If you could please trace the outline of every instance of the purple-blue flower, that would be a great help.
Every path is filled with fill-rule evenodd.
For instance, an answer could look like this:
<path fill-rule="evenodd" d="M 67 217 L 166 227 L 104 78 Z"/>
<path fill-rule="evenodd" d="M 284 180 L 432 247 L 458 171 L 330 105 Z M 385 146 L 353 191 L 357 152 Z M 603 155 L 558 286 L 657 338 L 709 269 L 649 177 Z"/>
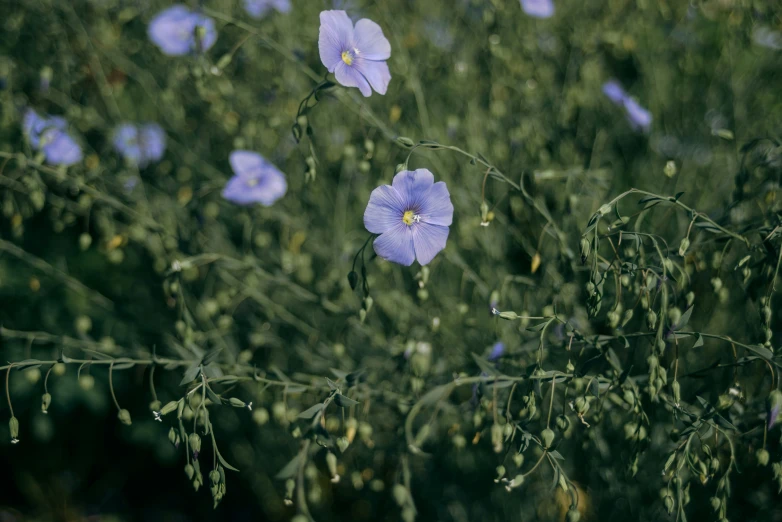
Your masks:
<path fill-rule="evenodd" d="M 368 231 L 380 235 L 374 242 L 374 250 L 381 258 L 404 265 L 410 266 L 416 258 L 421 265 L 427 265 L 446 245 L 454 210 L 446 184 L 442 181 L 435 183 L 433 174 L 428 169 L 418 169 L 414 171 L 401 171 L 395 176 L 391 185 L 382 185 L 372 191 L 364 216 L 364 224 Z"/>
<path fill-rule="evenodd" d="M 244 6 L 247 13 L 254 18 L 259 19 L 265 16 L 269 10 L 274 9 L 282 13 L 287 13 L 291 11 L 291 5 L 290 0 L 244 0 Z"/>
<path fill-rule="evenodd" d="M 228 182 L 222 192 L 223 197 L 229 201 L 241 205 L 247 205 L 258 203 L 268 207 L 285 194 L 287 189 L 287 184 L 283 173 L 259 154 L 251 151 L 237 150 L 231 153 L 229 161 L 235 174 Z"/>
<path fill-rule="evenodd" d="M 116 127 L 113 134 L 113 143 L 115 150 L 123 156 L 127 162 L 142 168 L 153 162 L 159 161 L 163 156 L 166 146 L 166 135 L 162 128 L 156 123 L 139 124 L 129 123 L 123 123 Z"/>
<path fill-rule="evenodd" d="M 23 131 L 33 149 L 42 151 L 46 160 L 49 164 L 68 166 L 81 162 L 83 156 L 81 147 L 67 132 L 67 122 L 61 117 L 52 116 L 42 117 L 32 109 L 28 109 L 24 114 L 22 123 Z"/>
<path fill-rule="evenodd" d="M 158 46 L 164 54 L 171 56 L 185 55 L 195 51 L 205 51 L 213 46 L 217 38 L 214 20 L 200 13 L 191 11 L 186 5 L 177 4 L 158 13 L 151 21 L 148 28 L 148 34 L 152 42 Z"/>
<path fill-rule="evenodd" d="M 495 362 L 504 354 L 505 350 L 505 345 L 500 341 L 493 345 L 491 353 L 487 356 L 487 360 L 491 362 Z"/>
<path fill-rule="evenodd" d="M 552 0 L 521 0 L 521 5 L 524 12 L 532 17 L 543 18 L 548 18 L 554 15 L 555 8 Z"/>
<path fill-rule="evenodd" d="M 603 93 L 615 104 L 623 107 L 630 125 L 637 130 L 649 131 L 653 119 L 651 113 L 627 94 L 622 86 L 615 80 L 610 80 L 601 86 Z"/>
<path fill-rule="evenodd" d="M 390 57 L 391 49 L 389 41 L 385 38 L 379 25 L 369 19 L 361 19 L 354 25 L 344 10 L 331 10 L 320 12 L 319 50 L 322 62 L 329 72 L 334 73 L 337 81 L 342 85 L 348 87 L 357 87 L 365 97 L 370 96 L 373 89 L 381 95 L 386 93 L 391 76 L 386 60 Z"/>

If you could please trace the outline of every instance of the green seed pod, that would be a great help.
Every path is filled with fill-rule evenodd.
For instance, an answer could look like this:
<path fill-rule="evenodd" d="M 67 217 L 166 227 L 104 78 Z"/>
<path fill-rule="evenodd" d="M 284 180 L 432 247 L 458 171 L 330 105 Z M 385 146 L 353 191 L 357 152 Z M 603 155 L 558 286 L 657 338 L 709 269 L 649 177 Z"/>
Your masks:
<path fill-rule="evenodd" d="M 167 415 L 167 414 L 172 412 L 176 409 L 177 409 L 179 402 L 177 401 L 170 401 L 164 406 L 159 410 L 160 415 Z M 184 403 L 184 401 L 181 402 Z"/>
<path fill-rule="evenodd" d="M 326 459 L 328 470 L 332 477 L 337 476 L 337 458 L 335 454 L 329 451 L 326 455 Z"/>
<path fill-rule="evenodd" d="M 495 481 L 495 483 L 497 483 L 505 476 L 506 470 L 505 466 L 501 465 L 500 465 L 496 467 L 497 478 L 496 476 Z"/>
<path fill-rule="evenodd" d="M 545 448 L 550 448 L 555 438 L 555 434 L 553 430 L 546 428 L 541 433 L 541 439 Z"/>
<path fill-rule="evenodd" d="M 229 400 L 230 405 L 239 408 L 244 408 L 246 407 L 246 403 L 238 398 L 232 397 Z"/>
<path fill-rule="evenodd" d="M 670 516 L 673 512 L 674 506 L 675 503 L 673 498 L 669 495 L 667 495 L 664 500 L 665 509 Z"/>
<path fill-rule="evenodd" d="M 502 427 L 496 423 L 492 425 L 491 432 L 491 441 L 495 452 L 499 454 L 502 450 L 502 444 L 503 438 Z"/>
<path fill-rule="evenodd" d="M 614 311 L 612 311 L 607 314 L 607 319 L 611 328 L 615 328 L 617 327 L 619 323 L 620 317 L 618 313 Z"/>
<path fill-rule="evenodd" d="M 154 412 L 158 412 L 161 408 L 162 403 L 158 400 L 153 400 L 155 401 L 150 402 L 149 406 L 150 410 Z"/>
<path fill-rule="evenodd" d="M 118 418 L 122 424 L 127 425 L 131 425 L 132 423 L 130 414 L 128 410 L 126 409 L 120 409 L 118 413 Z"/>
<path fill-rule="evenodd" d="M 710 500 L 710 504 L 714 512 L 718 512 L 721 506 L 721 502 L 719 498 L 717 497 L 711 497 Z"/>
<path fill-rule="evenodd" d="M 709 460 L 709 470 L 712 475 L 716 475 L 718 472 L 720 468 L 720 462 L 718 458 L 715 457 Z"/>
<path fill-rule="evenodd" d="M 632 309 L 627 309 L 629 310 L 626 310 L 622 319 L 621 326 L 624 327 L 633 317 L 634 313 Z"/>
<path fill-rule="evenodd" d="M 51 394 L 47 393 L 45 393 L 42 397 L 42 402 L 41 409 L 44 414 L 48 413 L 48 409 L 51 403 L 51 398 L 52 400 Z"/>
<path fill-rule="evenodd" d="M 348 447 L 350 443 L 348 439 L 345 437 L 339 437 L 336 442 L 339 449 L 341 453 L 344 453 Z"/>
<path fill-rule="evenodd" d="M 755 455 L 759 466 L 765 466 L 768 464 L 770 456 L 768 451 L 765 449 L 760 449 L 756 451 Z"/>
<path fill-rule="evenodd" d="M 761 308 L 761 314 L 763 318 L 765 324 L 769 324 L 771 320 L 772 314 L 771 308 L 767 305 Z"/>
<path fill-rule="evenodd" d="M 673 395 L 674 403 L 678 405 L 681 401 L 680 392 L 680 384 L 678 381 L 674 381 L 671 386 Z"/>
<path fill-rule="evenodd" d="M 690 240 L 686 237 L 681 240 L 679 248 L 678 255 L 683 257 L 688 249 L 690 245 Z"/>
<path fill-rule="evenodd" d="M 188 479 L 188 480 L 192 480 L 195 472 L 194 466 L 189 463 L 185 466 L 184 470 Z"/>
<path fill-rule="evenodd" d="M 525 478 L 523 474 L 517 474 L 510 482 L 507 487 L 510 488 L 516 488 L 524 484 Z"/>
<path fill-rule="evenodd" d="M 673 307 L 668 310 L 668 317 L 671 324 L 676 325 L 678 324 L 681 318 L 682 314 L 681 310 L 677 307 Z"/>
<path fill-rule="evenodd" d="M 524 462 L 524 455 L 521 453 L 515 453 L 513 457 L 514 464 L 520 469 Z"/>
<path fill-rule="evenodd" d="M 215 469 L 215 470 L 210 471 L 209 476 L 210 481 L 212 485 L 212 486 L 216 486 L 219 484 L 220 480 L 220 476 L 219 472 Z"/>
<path fill-rule="evenodd" d="M 168 438 L 171 444 L 176 446 L 177 442 L 178 435 L 176 431 L 173 427 L 171 427 L 168 434 Z"/>
<path fill-rule="evenodd" d="M 403 506 L 407 504 L 409 498 L 408 491 L 403 485 L 399 484 L 395 484 L 392 490 L 393 496 L 398 506 Z"/>
<path fill-rule="evenodd" d="M 589 281 L 586 285 L 586 289 L 587 295 L 591 297 L 595 292 L 596 288 L 595 284 L 591 281 Z"/>
<path fill-rule="evenodd" d="M 567 513 L 566 520 L 566 522 L 579 522 L 581 517 L 580 513 L 576 508 L 571 506 Z"/>
<path fill-rule="evenodd" d="M 565 415 L 559 415 L 556 419 L 556 426 L 559 431 L 563 433 L 570 427 L 570 422 L 569 418 Z"/>
<path fill-rule="evenodd" d="M 583 416 L 589 409 L 589 402 L 583 397 L 577 397 L 574 402 L 574 406 L 575 410 L 578 414 Z"/>
<path fill-rule="evenodd" d="M 191 451 L 193 452 L 195 458 L 197 458 L 198 453 L 200 453 L 201 445 L 201 437 L 196 433 L 194 432 L 189 435 L 188 439 Z"/>
<path fill-rule="evenodd" d="M 656 312 L 652 310 L 649 310 L 646 317 L 647 322 L 647 326 L 650 330 L 654 330 L 657 324 L 657 321 L 658 317 Z"/>

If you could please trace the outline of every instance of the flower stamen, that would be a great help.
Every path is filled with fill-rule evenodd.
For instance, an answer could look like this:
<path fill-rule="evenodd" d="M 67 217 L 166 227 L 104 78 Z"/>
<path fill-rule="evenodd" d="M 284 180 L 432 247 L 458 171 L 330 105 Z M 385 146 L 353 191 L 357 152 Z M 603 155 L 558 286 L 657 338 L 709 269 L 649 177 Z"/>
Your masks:
<path fill-rule="evenodd" d="M 343 51 L 341 55 L 341 57 L 344 63 L 348 65 L 351 65 L 353 61 L 354 57 L 352 52 L 350 51 Z"/>
<path fill-rule="evenodd" d="M 421 216 L 417 214 L 411 210 L 407 210 L 403 215 L 402 220 L 406 225 L 410 226 L 414 223 L 420 223 Z"/>

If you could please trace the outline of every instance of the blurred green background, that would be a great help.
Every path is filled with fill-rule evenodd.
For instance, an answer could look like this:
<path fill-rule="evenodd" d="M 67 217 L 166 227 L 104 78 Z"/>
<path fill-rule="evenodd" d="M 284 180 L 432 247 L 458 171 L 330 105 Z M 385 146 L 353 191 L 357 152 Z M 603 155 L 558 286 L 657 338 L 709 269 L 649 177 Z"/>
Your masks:
<path fill-rule="evenodd" d="M 620 202 L 634 229 L 660 237 L 678 270 L 671 277 L 670 307 L 686 310 L 692 291 L 696 304 L 688 328 L 750 344 L 764 343 L 766 328 L 780 334 L 778 311 L 763 324 L 760 301 L 774 277 L 779 251 L 780 122 L 782 118 L 782 8 L 773 0 L 711 0 L 683 2 L 649 0 L 557 1 L 553 18 L 526 16 L 517 0 L 292 1 L 293 10 L 252 20 L 237 1 L 207 0 L 202 7 L 216 22 L 219 39 L 203 56 L 167 57 L 147 39 L 148 21 L 169 3 L 152 0 L 0 0 L 0 342 L 3 361 L 126 358 L 198 361 L 208 351 L 221 348 L 214 371 L 250 379 L 214 389 L 253 404 L 253 409 L 209 406 L 219 451 L 240 473 L 227 471 L 226 495 L 214 510 L 207 477 L 197 493 L 183 472 L 185 453 L 166 439 L 175 414 L 153 421 L 149 363 L 113 371 L 114 401 L 105 364 L 68 364 L 2 372 L 20 429 L 20 443 L 11 446 L 5 401 L 0 409 L 1 520 L 290 520 L 300 502 L 287 506 L 285 481 L 274 478 L 310 436 L 298 414 L 329 397 L 328 377 L 360 405 L 326 410 L 326 433 L 352 440 L 345 452 L 335 449 L 341 481 L 332 484 L 324 450 L 313 451 L 303 471 L 307 504 L 314 520 L 397 520 L 410 516 L 409 491 L 420 521 L 563 520 L 570 504 L 547 460 L 510 493 L 495 479 L 500 464 L 514 477 L 519 438 L 493 446 L 492 424 L 507 424 L 506 408 L 525 431 L 537 434 L 545 427 L 550 382 L 509 387 L 458 386 L 448 398 L 430 396 L 413 425 L 428 456 L 411 450 L 404 423 L 420 397 L 459 376 L 476 377 L 483 371 L 470 354 L 484 358 L 497 340 L 507 347 L 499 366 L 505 376 L 527 375 L 536 367 L 539 340 L 545 340 L 544 371 L 576 372 L 569 397 L 554 396 L 554 415 L 567 414 L 571 425 L 556 441 L 582 520 L 663 520 L 669 479 L 660 468 L 681 442 L 671 430 L 683 430 L 687 418 L 645 391 L 650 339 L 617 336 L 648 331 L 641 298 L 644 275 L 631 269 L 627 286 L 608 277 L 602 310 L 590 318 L 587 309 L 591 262 L 581 264 L 579 240 L 597 209 L 631 187 L 679 199 L 725 228 L 751 238 L 751 246 L 695 227 L 690 252 L 676 255 L 693 215 L 667 203 L 645 212 L 632 196 Z M 709 373 L 681 379 L 682 401 L 697 408 L 696 395 L 716 405 L 735 428 L 730 438 L 736 465 L 724 514 L 711 509 L 719 476 L 699 479 L 695 460 L 682 465 L 688 500 L 674 491 L 675 519 L 782 520 L 775 471 L 756 462 L 756 451 L 764 445 L 779 462 L 779 427 L 766 431 L 766 396 L 778 383 L 775 362 L 749 361 L 733 367 L 731 344 L 708 338 L 702 348 L 667 350 L 659 363 L 682 376 L 716 363 Z M 408 166 L 429 169 L 448 186 L 455 209 L 448 245 L 424 271 L 366 257 L 372 306 L 363 318 L 364 295 L 347 284 L 354 257 L 368 237 L 361 219 L 372 189 L 388 182 L 409 154 L 398 137 L 439 142 L 468 151 L 524 186 L 524 194 L 490 175 L 456 151 L 415 149 Z M 325 74 L 317 46 L 320 10 L 334 8 L 378 22 L 392 46 L 389 92 L 364 99 L 356 89 L 329 89 L 309 113 L 310 136 L 297 143 L 291 133 L 299 103 Z M 237 207 L 219 196 L 231 173 L 227 155 L 234 149 L 256 150 L 287 174 L 288 193 L 272 207 Z M 20 127 L 26 107 L 65 117 L 84 150 L 84 161 L 66 170 L 38 165 Z M 168 135 L 165 159 L 142 170 L 126 165 L 111 147 L 111 128 L 124 121 L 157 121 Z M 625 385 L 598 344 L 569 351 L 573 326 L 585 335 L 608 335 L 647 416 L 644 441 L 627 428 L 638 413 L 621 402 Z M 654 117 L 648 133 L 635 129 L 601 90 L 613 78 Z M 183 397 L 183 366 L 158 364 L 151 379 L 162 404 Z M 491 307 L 533 316 L 562 316 L 571 326 L 529 332 L 525 321 L 503 321 L 490 313 Z M 599 375 L 601 396 L 581 423 L 567 403 Z M 615 241 L 600 243 L 605 274 L 613 257 L 634 258 Z M 711 433 L 714 444 L 724 473 L 732 455 L 726 440 Z M 608 316 L 618 301 L 636 314 L 619 326 Z M 538 414 L 524 420 L 522 396 L 536 393 Z M 524 452 L 527 472 L 542 453 L 534 444 Z M 46 416 L 40 409 L 44 378 L 53 401 Z M 116 402 L 132 414 L 131 427 L 118 422 Z M 481 227 L 482 191 L 494 219 Z M 733 267 L 749 254 L 750 277 Z M 203 455 L 213 455 L 207 435 Z"/>

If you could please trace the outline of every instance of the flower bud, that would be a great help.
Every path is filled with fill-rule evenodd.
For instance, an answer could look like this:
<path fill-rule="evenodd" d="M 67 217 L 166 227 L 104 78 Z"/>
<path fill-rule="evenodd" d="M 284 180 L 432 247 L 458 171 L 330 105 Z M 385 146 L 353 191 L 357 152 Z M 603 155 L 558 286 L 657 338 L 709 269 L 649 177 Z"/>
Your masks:
<path fill-rule="evenodd" d="M 188 478 L 188 480 L 192 480 L 195 472 L 194 466 L 189 463 L 185 466 L 184 470 Z"/>
<path fill-rule="evenodd" d="M 589 402 L 585 399 L 586 398 L 582 396 L 576 398 L 574 402 L 574 406 L 575 410 L 578 414 L 583 416 L 589 409 Z"/>
<path fill-rule="evenodd" d="M 658 317 L 655 311 L 651 310 L 649 310 L 646 317 L 647 323 L 649 330 L 654 330 L 656 326 Z"/>
<path fill-rule="evenodd" d="M 570 427 L 570 422 L 569 418 L 565 415 L 559 415 L 556 419 L 556 426 L 559 431 L 564 433 Z"/>
<path fill-rule="evenodd" d="M 684 256 L 690 245 L 690 240 L 686 237 L 681 240 L 678 252 L 679 256 Z"/>
<path fill-rule="evenodd" d="M 149 406 L 150 410 L 154 412 L 158 412 L 161 408 L 162 403 L 158 400 L 153 400 L 155 401 L 150 402 Z"/>
<path fill-rule="evenodd" d="M 515 312 L 511 311 L 506 311 L 498 314 L 501 319 L 510 320 L 514 320 L 518 318 L 519 317 Z"/>
<path fill-rule="evenodd" d="M 604 204 L 598 209 L 598 213 L 602 216 L 604 216 L 610 213 L 612 208 L 610 204 Z"/>
<path fill-rule="evenodd" d="M 590 253 L 591 247 L 591 243 L 586 237 L 582 237 L 580 244 L 580 248 L 581 258 L 582 264 L 586 262 Z"/>
<path fill-rule="evenodd" d="M 541 433 L 541 439 L 545 448 L 550 448 L 554 440 L 555 436 L 554 431 L 546 427 Z"/>
<path fill-rule="evenodd" d="M 718 458 L 714 457 L 710 459 L 709 464 L 709 470 L 712 475 L 716 475 L 716 473 L 718 473 L 720 466 L 720 462 Z"/>
<path fill-rule="evenodd" d="M 178 435 L 176 431 L 173 427 L 171 427 L 168 434 L 168 438 L 171 444 L 176 446 L 177 442 Z"/>
<path fill-rule="evenodd" d="M 229 400 L 230 405 L 239 408 L 244 408 L 246 407 L 246 403 L 238 398 L 232 397 Z"/>
<path fill-rule="evenodd" d="M 677 325 L 681 318 L 682 314 L 681 310 L 677 307 L 673 307 L 668 310 L 668 317 L 672 325 Z"/>
<path fill-rule="evenodd" d="M 171 401 L 168 403 L 159 410 L 160 415 L 167 415 L 167 414 L 172 412 L 176 409 L 178 405 L 178 401 Z"/>
<path fill-rule="evenodd" d="M 44 414 L 48 413 L 48 409 L 51 403 L 51 398 L 52 400 L 51 394 L 47 393 L 45 393 L 42 397 L 42 402 L 41 409 Z"/>
<path fill-rule="evenodd" d="M 11 439 L 11 444 L 15 444 L 19 442 L 18 436 L 19 430 L 19 423 L 16 417 L 12 416 L 9 421 L 9 428 Z"/>
<path fill-rule="evenodd" d="M 672 382 L 672 390 L 674 402 L 674 404 L 678 405 L 681 401 L 680 392 L 680 385 L 678 381 L 679 380 Z"/>
<path fill-rule="evenodd" d="M 767 450 L 762 448 L 756 451 L 755 455 L 759 466 L 765 466 L 768 464 L 770 456 Z"/>
<path fill-rule="evenodd" d="M 122 424 L 127 425 L 129 425 L 128 426 L 132 424 L 131 417 L 129 411 L 126 409 L 120 409 L 118 413 L 118 418 Z"/>
<path fill-rule="evenodd" d="M 201 439 L 199 435 L 195 432 L 190 434 L 188 439 L 191 450 L 195 459 L 197 459 L 200 452 L 201 446 Z"/>
<path fill-rule="evenodd" d="M 216 470 L 212 470 L 209 474 L 209 476 L 212 486 L 216 486 L 219 484 L 220 480 L 220 476 L 219 472 L 215 469 Z"/>

